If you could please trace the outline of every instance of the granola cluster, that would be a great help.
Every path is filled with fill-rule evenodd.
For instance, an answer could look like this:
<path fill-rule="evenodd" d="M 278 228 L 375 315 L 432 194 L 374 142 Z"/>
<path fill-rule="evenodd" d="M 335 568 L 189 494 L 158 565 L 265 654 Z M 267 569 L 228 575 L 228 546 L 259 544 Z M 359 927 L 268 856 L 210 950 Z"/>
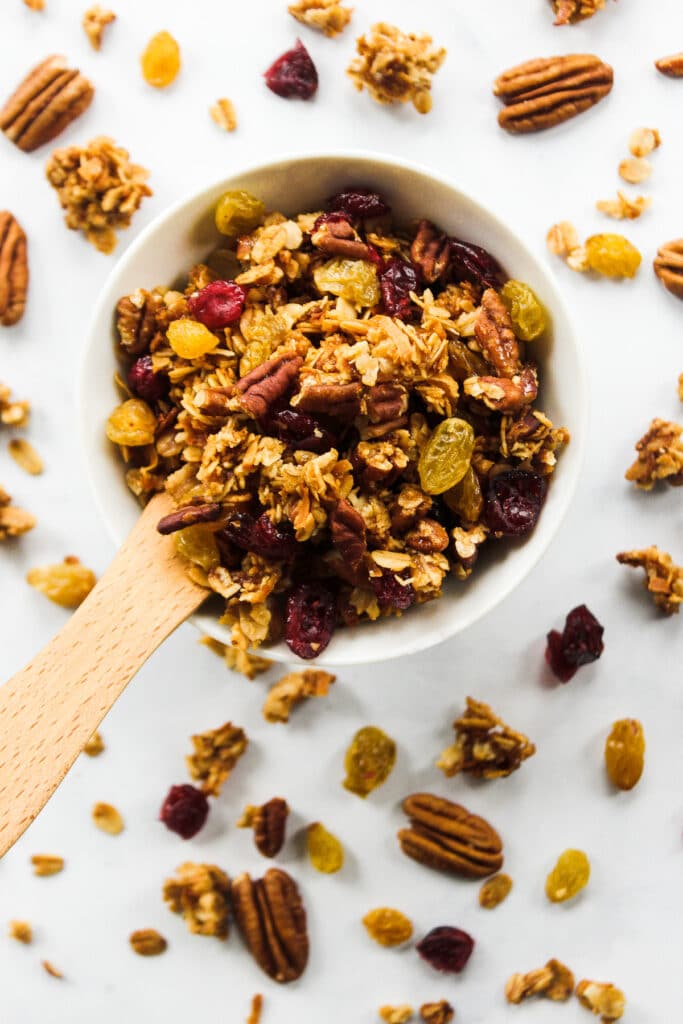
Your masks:
<path fill-rule="evenodd" d="M 345 6 L 337 0 L 296 0 L 288 8 L 290 14 L 301 23 L 323 32 L 327 37 L 334 37 L 340 34 L 350 21 L 354 9 Z"/>
<path fill-rule="evenodd" d="M 349 64 L 348 73 L 359 92 L 366 88 L 375 101 L 383 104 L 411 102 L 418 112 L 424 114 L 430 112 L 432 105 L 431 88 L 432 78 L 445 60 L 446 49 L 433 47 L 432 37 L 426 34 L 405 33 L 390 24 L 381 22 L 374 25 L 368 34 L 357 39 L 357 57 Z"/>
<path fill-rule="evenodd" d="M 476 777 L 489 779 L 507 776 L 519 768 L 522 762 L 534 754 L 536 748 L 525 735 L 510 728 L 497 716 L 487 704 L 468 697 L 465 712 L 454 722 L 455 742 L 443 751 L 437 763 L 446 776 L 452 776 L 460 772 L 468 773 Z"/>
<path fill-rule="evenodd" d="M 118 302 L 117 321 L 121 355 L 126 368 L 126 401 L 112 413 L 106 430 L 127 463 L 127 484 L 143 500 L 164 487 L 179 509 L 160 524 L 192 565 L 193 578 L 223 598 L 234 645 L 241 650 L 260 645 L 282 631 L 295 654 L 312 658 L 326 645 L 335 627 L 400 613 L 412 605 L 438 598 L 449 574 L 463 580 L 471 573 L 479 548 L 489 539 L 529 532 L 539 515 L 558 450 L 569 438 L 535 407 L 539 379 L 531 345 L 522 340 L 542 333 L 546 317 L 528 285 L 508 280 L 492 256 L 470 243 L 451 239 L 426 220 L 407 231 L 391 226 L 385 201 L 378 194 L 358 189 L 333 198 L 330 209 L 287 218 L 247 196 L 253 229 L 239 234 L 190 271 L 185 291 L 139 289 Z M 244 218 L 244 193 L 227 193 L 216 210 L 219 226 L 227 202 Z M 513 490 L 525 512 L 517 523 L 505 518 Z"/>
<path fill-rule="evenodd" d="M 0 542 L 19 536 L 31 530 L 36 524 L 36 519 L 32 514 L 12 504 L 12 499 L 0 485 Z"/>
<path fill-rule="evenodd" d="M 10 387 L 0 382 L 0 426 L 17 427 L 24 427 L 28 422 L 30 414 L 30 403 L 26 400 L 18 400 L 12 397 L 12 393 Z"/>
<path fill-rule="evenodd" d="M 187 862 L 179 866 L 175 877 L 167 880 L 163 887 L 163 897 L 172 912 L 182 915 L 186 922 L 189 931 L 194 934 L 213 936 L 223 939 L 227 938 L 229 927 L 229 898 L 230 884 L 227 875 L 219 868 L 214 865 Z"/>
<path fill-rule="evenodd" d="M 637 458 L 625 475 L 627 479 L 643 490 L 651 490 L 659 480 L 674 486 L 683 486 L 683 426 L 657 418 L 651 422 L 648 432 L 636 443 Z"/>
<path fill-rule="evenodd" d="M 224 783 L 247 748 L 248 744 L 247 736 L 242 728 L 227 722 L 222 727 L 191 736 L 194 750 L 186 759 L 191 778 L 202 783 L 202 790 L 206 795 L 218 796 Z"/>
<path fill-rule="evenodd" d="M 683 566 L 676 565 L 669 554 L 661 551 L 654 545 L 646 549 L 617 553 L 617 561 L 627 566 L 644 569 L 646 575 L 644 583 L 647 589 L 653 596 L 654 603 L 667 615 L 677 614 L 683 601 Z"/>

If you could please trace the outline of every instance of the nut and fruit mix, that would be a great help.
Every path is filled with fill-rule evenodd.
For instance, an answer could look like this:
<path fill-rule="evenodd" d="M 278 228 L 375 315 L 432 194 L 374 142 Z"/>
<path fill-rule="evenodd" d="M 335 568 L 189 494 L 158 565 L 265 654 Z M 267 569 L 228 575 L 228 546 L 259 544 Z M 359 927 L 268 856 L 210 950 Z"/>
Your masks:
<path fill-rule="evenodd" d="M 530 534 L 539 518 L 559 450 L 570 437 L 535 406 L 540 384 L 533 343 L 547 330 L 546 312 L 528 285 L 509 278 L 494 257 L 476 244 L 450 237 L 426 219 L 406 229 L 392 225 L 388 203 L 376 192 L 354 186 L 330 198 L 326 210 L 285 217 L 243 190 L 225 193 L 214 212 L 222 244 L 189 272 L 185 290 L 140 288 L 119 300 L 116 313 L 124 401 L 108 419 L 107 436 L 120 447 L 129 487 L 143 501 L 164 488 L 178 507 L 158 524 L 161 532 L 172 533 L 194 579 L 224 599 L 223 623 L 231 627 L 233 643 L 242 651 L 282 636 L 298 657 L 313 658 L 325 649 L 337 628 L 404 612 L 413 605 L 439 598 L 446 578 L 467 579 L 483 543 Z"/>

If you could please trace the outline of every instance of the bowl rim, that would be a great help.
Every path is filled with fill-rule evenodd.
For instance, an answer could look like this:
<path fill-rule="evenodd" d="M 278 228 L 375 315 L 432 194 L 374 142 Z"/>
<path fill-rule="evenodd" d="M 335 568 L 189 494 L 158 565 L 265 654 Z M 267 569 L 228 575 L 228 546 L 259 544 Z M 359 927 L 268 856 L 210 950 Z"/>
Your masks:
<path fill-rule="evenodd" d="M 556 536 L 574 498 L 586 456 L 590 395 L 585 354 L 576 334 L 572 318 L 553 271 L 530 249 L 526 242 L 489 203 L 480 199 L 478 193 L 462 189 L 451 176 L 431 169 L 423 163 L 388 153 L 354 147 L 306 153 L 286 152 L 274 160 L 262 161 L 246 160 L 233 163 L 230 171 L 187 193 L 159 213 L 139 234 L 111 268 L 102 286 L 90 316 L 78 356 L 75 403 L 81 457 L 84 461 L 88 483 L 98 514 L 117 548 L 124 539 L 109 514 L 105 497 L 97 486 L 86 440 L 89 428 L 85 399 L 91 350 L 99 337 L 97 327 L 103 317 L 112 317 L 110 293 L 114 282 L 156 232 L 189 206 L 214 193 L 223 184 L 247 174 L 263 173 L 289 163 L 308 163 L 316 161 L 365 161 L 376 165 L 402 169 L 429 178 L 465 200 L 475 211 L 512 239 L 553 292 L 553 311 L 561 312 L 566 325 L 565 340 L 572 348 L 577 370 L 576 390 L 572 400 L 576 404 L 572 438 L 573 459 L 566 471 L 559 505 L 555 504 L 553 525 L 510 579 L 480 602 L 477 613 L 460 615 L 455 629 L 445 623 L 422 632 L 409 643 L 394 642 L 383 655 L 361 656 L 362 644 L 354 655 L 335 657 L 333 644 L 311 664 L 329 667 L 377 663 L 415 654 L 435 647 L 454 637 L 485 617 L 517 588 L 537 565 Z M 295 655 L 262 648 L 263 655 L 282 662 L 301 663 Z M 206 625 L 200 622 L 202 612 L 196 612 L 187 621 L 203 634 L 207 634 Z"/>

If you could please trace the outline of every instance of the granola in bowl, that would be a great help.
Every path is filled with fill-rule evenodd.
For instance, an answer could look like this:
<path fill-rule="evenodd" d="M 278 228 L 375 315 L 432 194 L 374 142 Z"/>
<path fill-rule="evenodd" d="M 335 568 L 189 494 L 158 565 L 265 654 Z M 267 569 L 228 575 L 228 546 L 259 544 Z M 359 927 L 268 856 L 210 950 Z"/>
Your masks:
<path fill-rule="evenodd" d="M 533 349 L 547 328 L 547 314 L 528 285 L 510 278 L 491 254 L 472 242 L 449 236 L 428 220 L 395 224 L 387 201 L 377 192 L 356 187 L 334 194 L 325 207 L 286 217 L 244 191 L 230 191 L 220 198 L 214 214 L 223 241 L 175 287 L 139 288 L 119 299 L 116 310 L 122 402 L 109 417 L 106 433 L 125 459 L 127 486 L 143 501 L 165 488 L 177 507 L 158 527 L 171 534 L 193 577 L 222 598 L 222 619 L 237 647 L 244 650 L 281 639 L 301 658 L 314 658 L 325 649 L 335 630 L 395 615 L 440 597 L 448 580 L 463 581 L 471 575 L 480 548 L 531 534 L 541 513 L 558 452 L 570 437 L 536 406 L 540 378 Z"/>

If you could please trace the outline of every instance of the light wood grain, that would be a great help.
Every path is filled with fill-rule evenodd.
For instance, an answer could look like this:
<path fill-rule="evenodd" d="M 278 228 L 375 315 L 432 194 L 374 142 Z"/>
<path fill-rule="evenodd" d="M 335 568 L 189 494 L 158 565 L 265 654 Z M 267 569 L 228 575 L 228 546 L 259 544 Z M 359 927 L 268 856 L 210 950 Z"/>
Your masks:
<path fill-rule="evenodd" d="M 88 740 L 136 672 L 165 638 L 201 604 L 207 593 L 188 578 L 170 537 L 162 537 L 154 529 L 159 518 L 170 510 L 168 497 L 159 494 L 149 503 L 104 576 L 66 624 L 29 665 L 0 687 L 0 857 L 19 838 L 53 793 Z"/>

